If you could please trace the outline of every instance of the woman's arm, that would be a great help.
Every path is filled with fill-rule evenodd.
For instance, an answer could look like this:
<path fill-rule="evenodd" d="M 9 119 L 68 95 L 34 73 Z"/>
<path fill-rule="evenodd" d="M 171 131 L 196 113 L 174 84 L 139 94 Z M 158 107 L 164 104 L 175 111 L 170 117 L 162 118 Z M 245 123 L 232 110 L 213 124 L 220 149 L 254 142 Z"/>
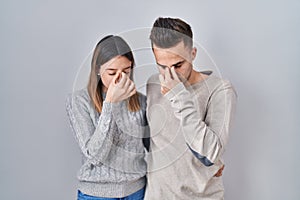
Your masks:
<path fill-rule="evenodd" d="M 92 164 L 96 165 L 105 160 L 113 145 L 112 141 L 113 135 L 109 132 L 112 121 L 112 104 L 104 101 L 102 110 L 97 127 L 95 127 L 92 120 L 90 116 L 89 105 L 88 100 L 84 97 L 80 95 L 75 93 L 76 94 L 69 94 L 66 101 L 66 108 L 69 119 L 70 125 L 75 136 L 77 142 L 83 154 Z"/>

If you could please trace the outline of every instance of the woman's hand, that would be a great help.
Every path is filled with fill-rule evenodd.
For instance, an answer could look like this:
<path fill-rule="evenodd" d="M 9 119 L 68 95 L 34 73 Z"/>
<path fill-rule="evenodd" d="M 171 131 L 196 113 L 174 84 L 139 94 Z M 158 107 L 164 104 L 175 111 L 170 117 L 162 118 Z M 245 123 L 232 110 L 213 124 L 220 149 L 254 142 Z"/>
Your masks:
<path fill-rule="evenodd" d="M 136 92 L 135 84 L 130 79 L 124 72 L 120 73 L 119 71 L 113 79 L 108 88 L 106 96 L 106 101 L 112 103 L 119 102 L 128 98 L 135 94 Z"/>

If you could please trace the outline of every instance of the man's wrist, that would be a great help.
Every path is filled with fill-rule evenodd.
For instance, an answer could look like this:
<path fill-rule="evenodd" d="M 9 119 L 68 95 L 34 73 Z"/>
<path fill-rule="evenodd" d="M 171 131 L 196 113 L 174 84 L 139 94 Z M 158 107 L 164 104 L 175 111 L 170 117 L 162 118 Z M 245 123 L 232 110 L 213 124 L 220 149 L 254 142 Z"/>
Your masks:
<path fill-rule="evenodd" d="M 184 90 L 185 88 L 184 84 L 181 82 L 180 82 L 177 84 L 171 89 L 166 93 L 164 94 L 164 98 L 165 97 L 170 100 L 176 96 L 178 94 Z"/>

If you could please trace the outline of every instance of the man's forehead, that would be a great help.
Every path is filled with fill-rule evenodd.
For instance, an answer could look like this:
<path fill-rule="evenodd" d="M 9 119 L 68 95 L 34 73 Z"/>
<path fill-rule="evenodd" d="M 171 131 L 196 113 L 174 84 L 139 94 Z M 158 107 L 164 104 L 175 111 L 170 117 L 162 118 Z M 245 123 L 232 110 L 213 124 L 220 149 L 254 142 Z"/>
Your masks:
<path fill-rule="evenodd" d="M 181 42 L 176 45 L 176 46 L 168 48 L 161 48 L 155 45 L 154 43 L 153 48 L 153 49 L 155 56 L 164 57 L 166 56 L 170 58 L 180 58 L 178 57 L 186 58 L 186 57 L 188 54 L 188 48 L 183 44 L 185 43 Z"/>

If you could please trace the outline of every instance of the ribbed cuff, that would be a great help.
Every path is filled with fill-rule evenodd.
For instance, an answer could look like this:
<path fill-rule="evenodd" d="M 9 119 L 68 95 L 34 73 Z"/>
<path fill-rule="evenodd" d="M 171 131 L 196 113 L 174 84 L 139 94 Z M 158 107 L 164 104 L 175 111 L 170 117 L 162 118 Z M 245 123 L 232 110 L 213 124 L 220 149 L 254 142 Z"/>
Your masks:
<path fill-rule="evenodd" d="M 174 100 L 175 97 L 181 92 L 185 90 L 185 87 L 183 83 L 181 82 L 179 83 L 173 88 L 167 92 L 164 96 L 171 101 Z"/>
<path fill-rule="evenodd" d="M 78 186 L 78 190 L 85 194 L 98 197 L 115 198 L 120 198 L 125 197 L 136 192 L 144 187 L 146 183 L 145 177 L 144 177 L 137 180 L 129 182 L 119 183 L 104 183 L 86 182 L 80 181 Z"/>

